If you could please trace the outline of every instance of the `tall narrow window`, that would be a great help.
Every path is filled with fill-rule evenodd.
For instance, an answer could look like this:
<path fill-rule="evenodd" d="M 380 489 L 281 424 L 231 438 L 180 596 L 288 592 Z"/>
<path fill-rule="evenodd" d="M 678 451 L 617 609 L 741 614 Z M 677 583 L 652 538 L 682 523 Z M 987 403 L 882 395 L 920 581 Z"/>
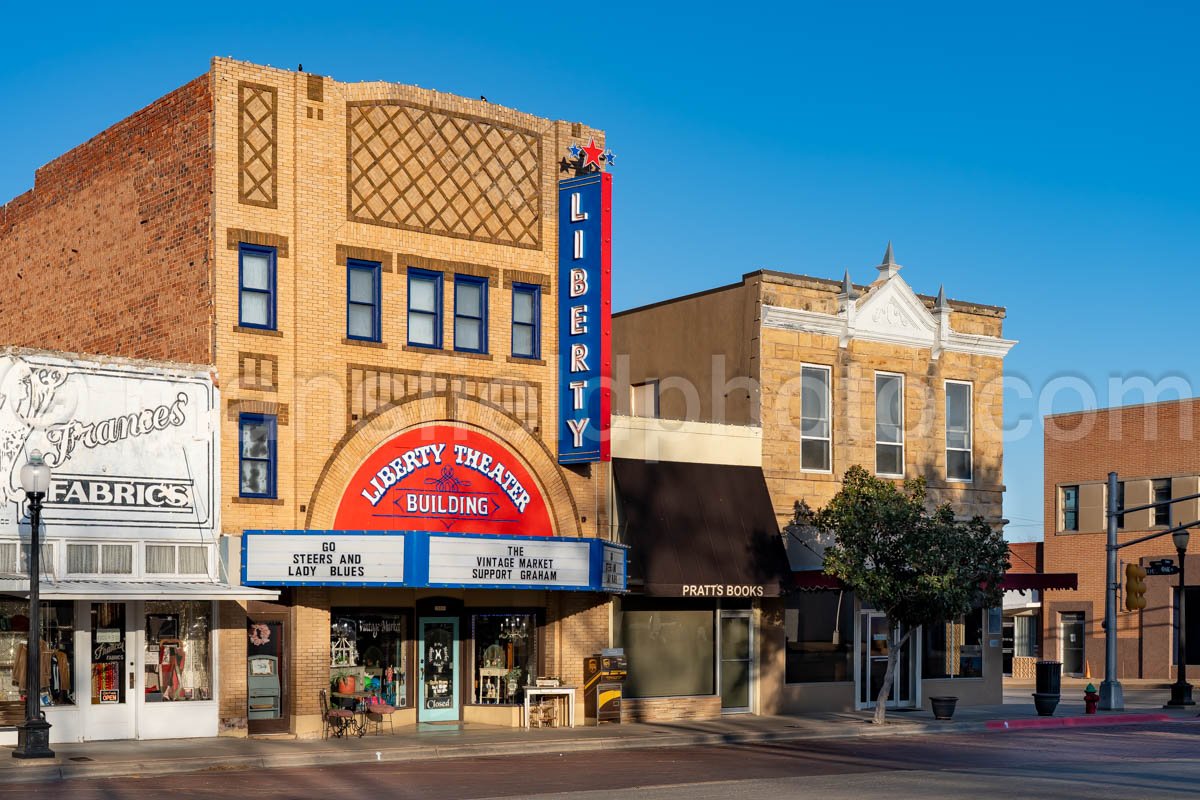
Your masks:
<path fill-rule="evenodd" d="M 244 244 L 239 245 L 239 325 L 252 328 L 276 329 L 276 303 L 275 292 L 276 248 Z"/>
<path fill-rule="evenodd" d="M 904 473 L 904 446 L 903 413 L 904 381 L 903 376 L 895 374 L 876 373 L 876 473 L 880 475 L 902 477 Z"/>
<path fill-rule="evenodd" d="M 830 366 L 803 365 L 801 369 L 801 470 L 828 472 L 831 468 L 831 439 Z"/>
<path fill-rule="evenodd" d="M 250 414 L 240 414 L 239 421 L 240 496 L 247 497 L 276 498 L 276 417 L 272 415 Z"/>
<path fill-rule="evenodd" d="M 1158 503 L 1164 503 L 1171 500 L 1171 479 L 1155 479 L 1153 483 L 1153 502 Z M 1154 508 L 1153 525 L 1158 526 L 1169 526 L 1171 517 L 1171 505 L 1159 505 Z"/>
<path fill-rule="evenodd" d="M 351 339 L 377 342 L 381 340 L 380 284 L 381 265 L 376 262 L 370 262 L 347 259 L 347 337 Z"/>
<path fill-rule="evenodd" d="M 455 306 L 454 311 L 454 350 L 479 353 L 487 353 L 487 279 L 470 276 L 456 275 L 454 281 Z"/>
<path fill-rule="evenodd" d="M 659 381 L 653 380 L 631 386 L 631 415 L 636 417 L 653 418 L 658 418 L 660 414 L 659 399 Z"/>
<path fill-rule="evenodd" d="M 513 308 L 512 313 L 512 356 L 517 357 L 535 359 L 540 358 L 540 287 L 535 285 L 514 283 L 512 287 Z"/>
<path fill-rule="evenodd" d="M 957 481 L 971 481 L 973 477 L 973 435 L 972 384 L 965 382 L 947 382 L 945 386 L 946 396 L 946 435 L 947 479 Z"/>
<path fill-rule="evenodd" d="M 408 268 L 408 344 L 422 347 L 441 348 L 441 339 L 442 277 L 440 273 Z"/>
<path fill-rule="evenodd" d="M 1066 531 L 1078 531 L 1078 515 L 1079 489 L 1078 485 L 1061 486 L 1062 529 Z"/>

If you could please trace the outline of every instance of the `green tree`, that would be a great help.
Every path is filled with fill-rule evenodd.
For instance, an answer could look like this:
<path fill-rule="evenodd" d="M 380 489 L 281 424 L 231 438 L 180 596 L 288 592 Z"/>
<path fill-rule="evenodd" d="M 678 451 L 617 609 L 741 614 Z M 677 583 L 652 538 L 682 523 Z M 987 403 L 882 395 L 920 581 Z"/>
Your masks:
<path fill-rule="evenodd" d="M 943 624 L 978 609 L 999 606 L 1002 601 L 1001 581 L 1008 566 L 1008 548 L 1000 533 L 979 516 L 967 522 L 957 520 L 949 503 L 931 508 L 924 479 L 909 479 L 902 484 L 875 477 L 858 465 L 846 471 L 841 488 L 825 507 L 814 511 L 803 500 L 796 503 L 793 524 L 832 534 L 833 542 L 824 552 L 824 571 L 840 579 L 862 602 L 886 614 L 889 624 L 889 655 L 883 684 L 876 701 L 874 724 L 884 724 L 890 688 L 900 652 L 918 626 Z"/>

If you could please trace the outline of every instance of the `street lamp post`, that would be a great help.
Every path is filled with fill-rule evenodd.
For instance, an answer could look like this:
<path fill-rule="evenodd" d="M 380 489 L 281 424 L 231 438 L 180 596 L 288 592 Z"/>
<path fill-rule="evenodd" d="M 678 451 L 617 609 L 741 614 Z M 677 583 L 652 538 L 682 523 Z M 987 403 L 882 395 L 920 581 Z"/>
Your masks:
<path fill-rule="evenodd" d="M 50 484 L 50 469 L 45 464 L 41 453 L 35 450 L 30 453 L 29 462 L 20 469 L 20 481 L 28 499 L 31 530 L 29 557 L 29 629 L 27 638 L 26 699 L 26 719 L 18 728 L 18 743 L 12 755 L 17 758 L 53 758 L 55 753 L 49 747 L 50 726 L 40 708 L 41 641 L 40 596 L 40 520 L 43 501 Z"/>
<path fill-rule="evenodd" d="M 1167 705 L 1171 707 L 1188 706 L 1194 705 L 1192 698 L 1192 687 L 1186 680 L 1186 625 L 1185 610 L 1186 606 L 1185 595 L 1185 560 L 1189 537 L 1188 531 L 1184 529 L 1173 533 L 1172 537 L 1179 556 L 1178 607 L 1176 618 L 1178 627 L 1176 657 L 1177 677 L 1171 688 L 1171 698 Z"/>

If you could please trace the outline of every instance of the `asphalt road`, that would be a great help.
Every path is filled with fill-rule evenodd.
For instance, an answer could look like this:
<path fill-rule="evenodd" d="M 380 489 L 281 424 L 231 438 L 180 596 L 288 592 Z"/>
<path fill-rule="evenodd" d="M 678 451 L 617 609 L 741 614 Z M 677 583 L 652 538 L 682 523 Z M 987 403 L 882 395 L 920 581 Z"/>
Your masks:
<path fill-rule="evenodd" d="M 817 740 L 790 743 L 654 749 L 329 767 L 179 774 L 147 778 L 90 779 L 9 787 L 23 798 L 101 800 L 246 797 L 261 800 L 303 799 L 360 800 L 365 797 L 432 800 L 483 800 L 487 798 L 563 798 L 589 800 L 635 797 L 650 800 L 702 800 L 737 797 L 901 798 L 1019 797 L 1026 798 L 1196 797 L 1200 790 L 1200 721 L 1196 722 L 1072 730 Z"/>

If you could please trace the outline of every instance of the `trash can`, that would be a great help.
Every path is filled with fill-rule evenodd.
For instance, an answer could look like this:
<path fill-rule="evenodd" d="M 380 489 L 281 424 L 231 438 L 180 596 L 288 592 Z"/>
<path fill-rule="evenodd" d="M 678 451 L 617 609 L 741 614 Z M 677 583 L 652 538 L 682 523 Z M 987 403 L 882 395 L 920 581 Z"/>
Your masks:
<path fill-rule="evenodd" d="M 1037 713 L 1041 716 L 1052 716 L 1061 698 L 1061 662 L 1055 661 L 1040 661 L 1035 664 L 1036 684 L 1033 696 Z"/>

